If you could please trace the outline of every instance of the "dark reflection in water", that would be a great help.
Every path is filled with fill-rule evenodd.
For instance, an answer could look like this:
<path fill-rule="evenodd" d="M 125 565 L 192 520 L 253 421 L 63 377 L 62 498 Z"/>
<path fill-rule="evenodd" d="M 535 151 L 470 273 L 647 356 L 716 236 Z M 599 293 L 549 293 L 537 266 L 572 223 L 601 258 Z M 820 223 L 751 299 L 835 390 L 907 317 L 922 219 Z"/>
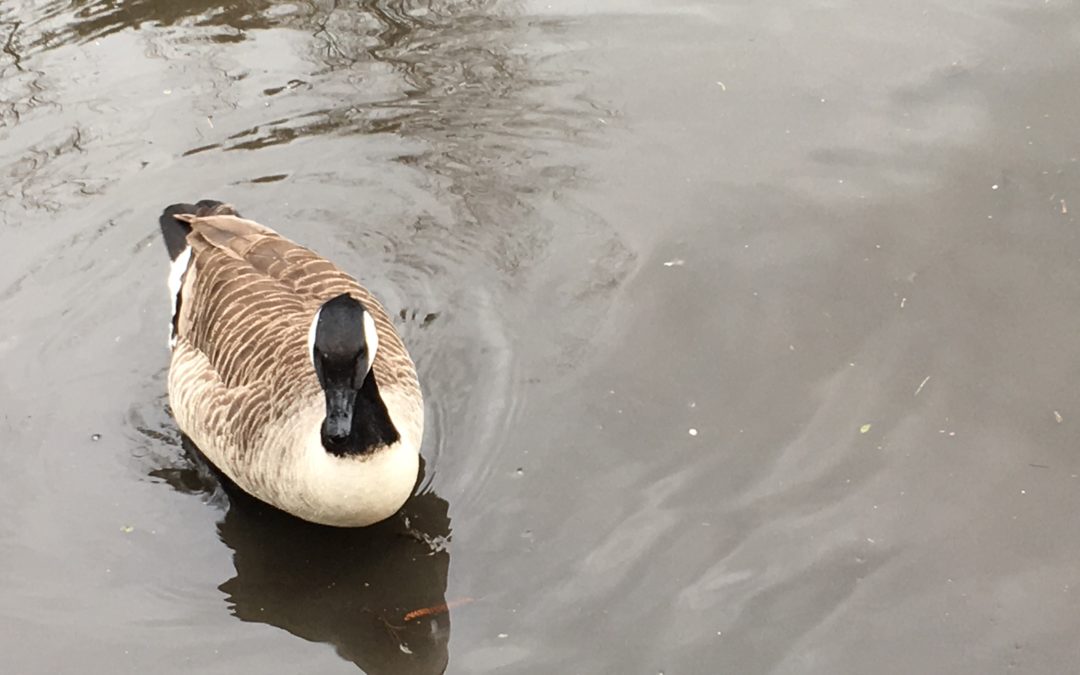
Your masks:
<path fill-rule="evenodd" d="M 208 501 L 227 505 L 227 513 L 217 528 L 221 539 L 234 553 L 235 576 L 220 585 L 232 612 L 239 620 L 273 625 L 309 641 L 332 644 L 339 655 L 369 673 L 438 675 L 447 669 L 450 617 L 445 595 L 449 562 L 450 521 L 447 502 L 431 492 L 418 493 L 392 518 L 370 527 L 354 529 L 326 527 L 303 522 L 246 495 L 224 478 L 224 484 L 186 437 L 182 438 L 186 461 L 150 472 L 182 492 L 209 495 Z"/>
<path fill-rule="evenodd" d="M 219 528 L 221 540 L 233 550 L 236 576 L 221 585 L 234 614 L 241 620 L 275 625 L 305 639 L 334 645 L 339 655 L 371 674 L 436 674 L 444 672 L 448 661 L 449 613 L 444 611 L 449 555 L 442 544 L 450 532 L 446 501 L 430 493 L 415 496 L 397 517 L 366 529 L 342 529 L 314 526 L 243 500 L 233 504 Z M 423 609 L 436 610 L 416 618 L 409 615 Z"/>
<path fill-rule="evenodd" d="M 223 3 L 219 0 L 137 0 L 122 2 L 114 0 L 61 0 L 44 4 L 36 20 L 28 23 L 30 27 L 38 27 L 36 34 L 27 46 L 33 48 L 47 48 L 99 39 L 120 31 L 147 25 L 170 26 L 183 22 L 190 22 L 197 26 L 230 26 L 236 29 L 232 33 L 236 39 L 243 39 L 240 30 L 272 27 L 274 21 L 261 15 L 275 4 L 267 1 L 239 1 Z M 216 41 L 230 41 L 219 36 Z"/>
<path fill-rule="evenodd" d="M 349 57 L 339 43 L 340 38 L 328 30 L 326 24 L 331 14 L 361 11 L 365 14 L 361 32 L 382 44 L 388 44 L 408 35 L 415 26 L 423 26 L 424 18 L 437 14 L 446 15 L 494 5 L 490 0 L 465 0 L 458 2 L 423 0 L 386 1 L 382 0 L 309 0 L 297 3 L 286 3 L 269 0 L 235 0 L 229 3 L 218 0 L 55 0 L 47 3 L 37 3 L 37 18 L 29 24 L 42 27 L 28 46 L 45 48 L 100 39 L 122 30 L 180 25 L 225 28 L 228 32 L 205 35 L 206 39 L 217 42 L 233 42 L 245 39 L 244 31 L 270 28 L 286 25 L 311 26 L 327 41 L 326 52 L 348 61 Z"/>

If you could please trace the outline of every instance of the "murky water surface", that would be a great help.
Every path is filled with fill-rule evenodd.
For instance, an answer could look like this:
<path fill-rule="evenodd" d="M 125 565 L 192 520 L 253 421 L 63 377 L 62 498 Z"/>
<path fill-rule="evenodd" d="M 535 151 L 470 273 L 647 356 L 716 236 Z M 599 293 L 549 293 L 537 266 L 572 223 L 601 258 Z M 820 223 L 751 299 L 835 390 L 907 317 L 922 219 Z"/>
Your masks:
<path fill-rule="evenodd" d="M 0 12 L 0 653 L 3 673 L 668 673 L 1066 673 L 1080 668 L 1080 311 L 1080 7 L 1071 2 L 811 2 L 328 0 L 4 0 Z M 165 203 L 215 197 L 335 258 L 386 300 L 417 360 L 429 405 L 424 488 L 397 519 L 370 531 L 326 531 L 228 504 L 189 460 L 166 408 L 167 265 L 155 218 Z"/>

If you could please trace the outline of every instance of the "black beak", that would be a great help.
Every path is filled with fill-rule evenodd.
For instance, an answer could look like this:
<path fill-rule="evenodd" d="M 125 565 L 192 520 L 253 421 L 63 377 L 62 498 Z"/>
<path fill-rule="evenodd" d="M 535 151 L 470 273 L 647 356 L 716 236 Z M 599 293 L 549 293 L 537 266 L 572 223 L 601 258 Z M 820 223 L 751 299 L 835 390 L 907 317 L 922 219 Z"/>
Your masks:
<path fill-rule="evenodd" d="M 335 442 L 342 442 L 349 436 L 351 431 L 355 399 L 357 394 L 356 390 L 346 387 L 335 387 L 325 390 L 327 409 L 324 425 L 324 433 L 326 437 Z"/>

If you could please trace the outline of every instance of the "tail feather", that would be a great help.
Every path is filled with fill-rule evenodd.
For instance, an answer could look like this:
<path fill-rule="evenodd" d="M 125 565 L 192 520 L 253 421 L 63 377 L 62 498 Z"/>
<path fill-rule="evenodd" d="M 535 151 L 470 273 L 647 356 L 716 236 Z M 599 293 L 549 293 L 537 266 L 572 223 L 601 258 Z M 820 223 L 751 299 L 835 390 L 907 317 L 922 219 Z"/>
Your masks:
<path fill-rule="evenodd" d="M 175 217 L 180 215 L 191 214 L 198 216 L 213 215 L 240 215 L 229 205 L 216 200 L 202 200 L 194 204 L 179 203 L 166 207 L 160 217 L 159 222 L 167 250 L 171 260 L 175 261 L 188 246 L 187 236 L 191 231 L 190 224 Z"/>

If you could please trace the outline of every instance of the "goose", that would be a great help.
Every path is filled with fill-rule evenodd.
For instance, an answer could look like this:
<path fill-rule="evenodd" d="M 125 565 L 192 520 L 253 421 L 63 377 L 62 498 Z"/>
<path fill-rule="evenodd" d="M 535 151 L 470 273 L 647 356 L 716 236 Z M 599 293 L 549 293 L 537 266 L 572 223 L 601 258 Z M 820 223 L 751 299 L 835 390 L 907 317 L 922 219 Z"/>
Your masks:
<path fill-rule="evenodd" d="M 164 209 L 159 221 L 171 262 L 169 286 L 173 309 L 170 340 L 169 403 L 179 428 L 218 470 L 250 496 L 306 521 L 341 527 L 361 527 L 385 520 L 397 512 L 412 493 L 418 477 L 424 406 L 415 366 L 386 311 L 366 288 L 325 258 L 258 223 L 241 217 L 232 206 L 212 199 L 191 204 L 174 204 Z"/>

